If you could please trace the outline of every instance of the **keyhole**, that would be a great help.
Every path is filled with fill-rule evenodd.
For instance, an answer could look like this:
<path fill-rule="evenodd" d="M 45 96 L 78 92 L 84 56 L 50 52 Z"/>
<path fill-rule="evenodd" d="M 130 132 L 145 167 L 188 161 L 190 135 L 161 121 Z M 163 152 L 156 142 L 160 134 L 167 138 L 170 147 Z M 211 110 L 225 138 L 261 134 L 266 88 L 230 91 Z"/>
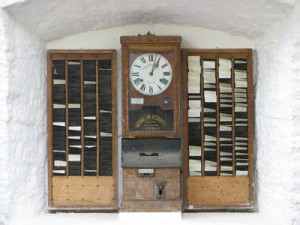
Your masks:
<path fill-rule="evenodd" d="M 159 194 L 161 197 L 163 193 L 162 186 L 163 185 L 159 185 Z"/>
<path fill-rule="evenodd" d="M 166 196 L 165 189 L 165 184 L 166 186 L 165 182 L 159 181 L 160 182 L 156 182 L 156 198 L 159 199 L 165 199 L 165 194 Z"/>

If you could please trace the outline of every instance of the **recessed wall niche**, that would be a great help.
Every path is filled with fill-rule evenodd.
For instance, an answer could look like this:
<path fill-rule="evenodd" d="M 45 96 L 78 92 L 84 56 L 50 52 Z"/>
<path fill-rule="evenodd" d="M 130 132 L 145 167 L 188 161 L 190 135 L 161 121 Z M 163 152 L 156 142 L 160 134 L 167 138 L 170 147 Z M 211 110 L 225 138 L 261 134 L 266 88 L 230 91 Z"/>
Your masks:
<path fill-rule="evenodd" d="M 184 194 L 179 197 L 184 203 L 184 210 L 223 209 L 253 209 L 254 202 L 253 195 L 254 191 L 253 182 L 253 116 L 252 93 L 252 51 L 248 49 L 208 49 L 204 50 L 190 49 L 183 51 L 183 59 L 182 63 L 183 71 L 183 111 L 182 115 L 183 171 L 184 176 L 182 189 Z M 48 96 L 49 166 L 49 210 L 58 210 L 67 208 L 104 210 L 109 209 L 117 209 L 117 163 L 116 112 L 116 67 L 115 51 L 107 51 L 50 50 L 48 54 Z M 141 178 L 139 174 L 134 174 L 144 184 L 149 177 L 145 176 Z M 156 65 L 150 56 L 148 64 Z M 151 179 L 155 180 L 156 173 L 154 168 Z M 163 186 L 170 187 L 170 183 L 164 182 Z M 149 171 L 147 166 L 138 169 Z M 157 155 L 151 153 L 152 158 Z M 165 201 L 158 197 L 158 201 Z M 135 193 L 133 189 L 129 191 Z"/>

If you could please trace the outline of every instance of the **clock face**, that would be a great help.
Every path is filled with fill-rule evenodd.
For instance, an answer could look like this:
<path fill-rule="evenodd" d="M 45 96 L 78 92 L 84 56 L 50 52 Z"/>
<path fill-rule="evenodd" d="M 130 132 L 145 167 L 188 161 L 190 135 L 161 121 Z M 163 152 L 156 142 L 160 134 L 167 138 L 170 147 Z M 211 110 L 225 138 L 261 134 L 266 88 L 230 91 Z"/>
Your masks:
<path fill-rule="evenodd" d="M 142 94 L 151 96 L 153 95 L 157 95 L 165 91 L 169 86 L 172 80 L 172 68 L 169 62 L 165 57 L 160 54 L 156 53 L 146 53 L 137 57 L 133 62 L 130 68 L 130 80 L 134 88 Z"/>

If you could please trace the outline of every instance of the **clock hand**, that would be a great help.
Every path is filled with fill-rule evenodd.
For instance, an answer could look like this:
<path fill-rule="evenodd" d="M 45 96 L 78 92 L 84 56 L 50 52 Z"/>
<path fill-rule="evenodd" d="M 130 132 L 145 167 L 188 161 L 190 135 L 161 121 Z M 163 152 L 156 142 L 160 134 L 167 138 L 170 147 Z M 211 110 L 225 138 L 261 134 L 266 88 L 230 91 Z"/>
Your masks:
<path fill-rule="evenodd" d="M 155 65 L 155 66 L 152 72 L 153 73 L 155 69 L 159 67 L 159 62 L 161 58 L 159 58 Z"/>
<path fill-rule="evenodd" d="M 155 65 L 155 61 L 156 61 L 157 54 L 156 53 L 153 63 L 152 68 L 150 74 L 152 77 L 154 69 Z"/>
<path fill-rule="evenodd" d="M 153 75 L 154 70 L 158 67 L 159 67 L 159 63 L 160 57 L 159 58 L 155 64 L 155 65 L 151 73 Z"/>

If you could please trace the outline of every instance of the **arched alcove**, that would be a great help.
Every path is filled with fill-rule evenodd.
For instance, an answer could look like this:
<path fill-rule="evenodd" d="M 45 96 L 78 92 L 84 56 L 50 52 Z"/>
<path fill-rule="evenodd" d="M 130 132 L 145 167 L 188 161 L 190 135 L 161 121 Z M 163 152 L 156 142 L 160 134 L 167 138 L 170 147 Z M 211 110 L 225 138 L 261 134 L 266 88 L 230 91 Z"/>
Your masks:
<path fill-rule="evenodd" d="M 220 1 L 216 0 L 210 1 L 196 1 L 192 0 L 186 1 L 179 0 L 171 1 L 145 1 L 132 0 L 125 2 L 121 0 L 111 1 L 95 1 L 97 0 L 87 1 L 73 0 L 67 4 L 63 4 L 58 0 L 47 1 L 35 0 L 19 1 L 13 0 L 14 3 L 3 8 L 8 12 L 20 23 L 46 41 L 50 41 L 74 34 L 92 30 L 97 30 L 105 28 L 118 27 L 133 24 L 155 24 L 159 23 L 196 26 L 223 31 L 236 35 L 242 35 L 250 38 L 254 38 L 264 33 L 267 28 L 283 16 L 289 13 L 293 5 L 293 1 L 275 0 L 277 1 L 259 1 L 261 0 L 249 1 L 245 0 L 241 1 L 237 0 L 229 1 L 224 0 Z"/>
<path fill-rule="evenodd" d="M 296 70 L 294 45 L 296 44 L 299 5 L 298 1 L 279 0 L 273 1 L 269 0 L 199 1 L 188 0 L 164 1 L 140 1 L 136 0 L 126 1 L 119 0 L 113 1 L 85 1 L 75 0 L 64 2 L 57 0 L 8 0 L 1 3 L 0 39 L 2 43 L 0 56 L 1 78 L 1 131 L 0 141 L 2 152 L 0 158 L 0 169 L 4 172 L 0 177 L 0 201 L 5 203 L 0 208 L 0 220 L 7 221 L 12 218 L 17 220 L 19 216 L 30 216 L 45 212 L 47 207 L 46 120 L 46 50 L 54 48 L 61 49 L 101 49 L 113 48 L 120 51 L 119 36 L 143 34 L 149 30 L 158 35 L 181 35 L 183 39 L 182 47 L 193 48 L 253 48 L 255 53 L 256 100 L 255 98 L 256 114 L 257 186 L 258 210 L 261 214 L 270 218 L 275 216 L 285 224 L 297 218 L 297 201 L 292 201 L 298 189 L 294 187 L 298 176 L 294 174 L 296 163 L 291 161 L 290 155 L 297 154 L 297 142 L 293 141 L 294 129 L 292 118 L 297 117 L 297 113 L 290 107 Z M 120 80 L 120 52 L 118 52 L 118 76 Z"/>

